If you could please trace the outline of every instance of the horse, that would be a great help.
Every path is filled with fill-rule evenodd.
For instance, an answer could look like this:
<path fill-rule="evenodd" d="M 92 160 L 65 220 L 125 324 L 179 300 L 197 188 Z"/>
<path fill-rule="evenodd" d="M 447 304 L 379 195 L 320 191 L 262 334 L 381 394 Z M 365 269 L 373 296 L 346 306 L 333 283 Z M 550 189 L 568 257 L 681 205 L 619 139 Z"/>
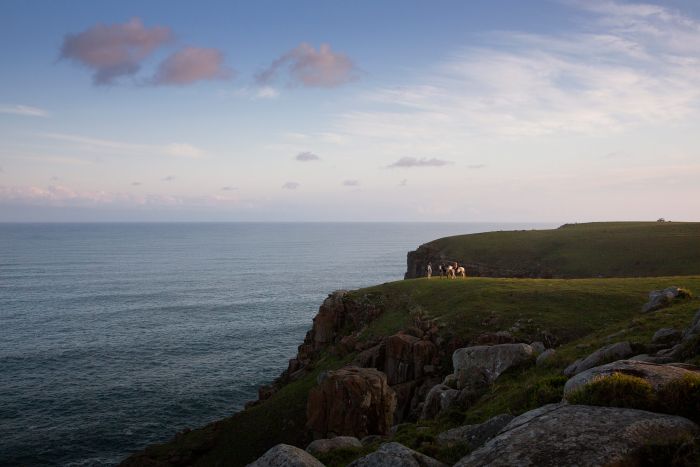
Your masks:
<path fill-rule="evenodd" d="M 456 269 L 455 273 L 461 277 L 466 278 L 466 271 L 464 267 L 461 266 Z"/>
<path fill-rule="evenodd" d="M 455 270 L 452 265 L 448 265 L 446 268 L 446 274 L 449 279 L 453 279 L 456 278 L 455 274 Z"/>

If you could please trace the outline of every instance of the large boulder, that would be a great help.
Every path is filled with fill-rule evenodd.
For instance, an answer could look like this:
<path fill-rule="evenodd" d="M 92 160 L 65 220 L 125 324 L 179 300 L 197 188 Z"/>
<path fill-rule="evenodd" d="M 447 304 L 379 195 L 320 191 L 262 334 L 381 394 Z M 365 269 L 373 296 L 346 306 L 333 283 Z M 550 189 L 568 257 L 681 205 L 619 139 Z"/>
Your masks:
<path fill-rule="evenodd" d="M 278 444 L 270 449 L 262 456 L 246 467 L 324 467 L 324 465 L 310 454 L 303 450 L 294 446 L 283 444 Z"/>
<path fill-rule="evenodd" d="M 582 466 L 621 465 L 639 465 L 637 457 L 639 450 L 649 445 L 674 446 L 699 433 L 700 429 L 696 424 L 684 418 L 631 409 L 561 404 L 549 404 L 524 414 L 511 421 L 499 434 L 484 445 L 459 461 L 454 467 L 481 466 L 536 466 L 541 467 L 571 465 Z"/>
<path fill-rule="evenodd" d="M 565 376 L 570 377 L 588 369 L 601 365 L 608 362 L 629 357 L 635 354 L 629 342 L 619 342 L 602 347 L 586 357 L 582 359 L 577 360 L 566 368 L 563 373 Z"/>
<path fill-rule="evenodd" d="M 307 447 L 306 450 L 309 454 L 316 455 L 326 453 L 337 449 L 350 448 L 362 448 L 363 446 L 362 442 L 357 438 L 350 436 L 338 436 L 330 439 L 320 439 L 312 441 Z"/>
<path fill-rule="evenodd" d="M 452 446 L 458 444 L 463 444 L 468 446 L 469 450 L 474 450 L 496 435 L 516 417 L 508 414 L 501 414 L 490 419 L 483 423 L 474 425 L 466 425 L 449 430 L 441 433 L 436 437 L 436 441 L 439 445 L 446 446 Z"/>
<path fill-rule="evenodd" d="M 452 388 L 443 384 L 438 384 L 430 389 L 427 395 L 421 411 L 420 419 L 433 419 L 441 412 L 451 407 L 457 403 L 459 397 L 460 391 Z"/>
<path fill-rule="evenodd" d="M 697 373 L 690 369 L 695 367 L 686 365 L 682 368 L 671 364 L 661 364 L 636 360 L 621 360 L 586 370 L 570 378 L 566 383 L 564 389 L 564 397 L 573 391 L 589 383 L 595 379 L 611 375 L 615 373 L 620 373 L 641 378 L 649 382 L 653 389 L 658 391 L 662 387 L 672 381 L 681 378 L 687 374 L 692 374 Z"/>
<path fill-rule="evenodd" d="M 533 357 L 533 349 L 529 345 L 521 343 L 504 344 L 489 346 L 475 346 L 458 349 L 453 353 L 453 365 L 457 381 L 458 388 L 466 388 L 477 378 L 481 377 L 486 384 L 491 384 L 504 372 L 510 368 L 518 366 Z"/>
<path fill-rule="evenodd" d="M 307 407 L 307 425 L 314 433 L 315 437 L 327 438 L 339 435 L 347 435 L 361 438 L 370 434 L 388 434 L 393 421 L 393 415 L 396 405 L 396 397 L 394 391 L 388 386 L 386 375 L 378 370 L 370 368 L 346 367 L 335 371 L 329 371 L 319 384 L 309 392 Z"/>
<path fill-rule="evenodd" d="M 641 311 L 644 313 L 655 311 L 667 307 L 671 305 L 674 299 L 686 297 L 690 296 L 690 294 L 687 290 L 673 286 L 672 287 L 668 287 L 662 290 L 654 290 L 649 293 L 649 299 L 643 306 Z"/>
<path fill-rule="evenodd" d="M 437 346 L 429 340 L 420 338 L 404 333 L 398 333 L 387 338 L 386 343 L 384 370 L 390 385 L 399 384 L 414 380 L 419 379 L 426 375 L 426 367 L 431 367 L 438 352 Z"/>
<path fill-rule="evenodd" d="M 434 459 L 395 442 L 382 444 L 379 449 L 373 453 L 352 462 L 348 467 L 448 467 L 444 464 Z"/>
<path fill-rule="evenodd" d="M 671 328 L 661 328 L 655 332 L 652 338 L 652 344 L 677 344 L 681 340 L 682 336 L 682 332 L 679 330 Z"/>

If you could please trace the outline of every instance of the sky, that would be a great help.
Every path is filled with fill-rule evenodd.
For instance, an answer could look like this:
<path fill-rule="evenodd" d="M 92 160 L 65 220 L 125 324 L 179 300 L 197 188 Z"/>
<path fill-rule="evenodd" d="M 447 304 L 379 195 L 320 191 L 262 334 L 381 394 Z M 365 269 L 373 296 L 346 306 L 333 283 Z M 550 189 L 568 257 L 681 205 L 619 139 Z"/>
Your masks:
<path fill-rule="evenodd" d="M 641 3 L 621 0 L 359 1 L 218 1 L 184 2 L 4 0 L 0 12 L 0 222 L 123 221 L 333 221 L 578 222 L 602 220 L 700 220 L 700 1 L 686 0 Z"/>

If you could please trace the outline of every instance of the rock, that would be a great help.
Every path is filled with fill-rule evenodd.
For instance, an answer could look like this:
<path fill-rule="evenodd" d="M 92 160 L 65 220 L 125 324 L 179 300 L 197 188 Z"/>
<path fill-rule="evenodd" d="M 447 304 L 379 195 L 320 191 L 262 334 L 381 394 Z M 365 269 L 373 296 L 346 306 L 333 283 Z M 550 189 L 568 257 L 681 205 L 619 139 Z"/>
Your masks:
<path fill-rule="evenodd" d="M 698 310 L 694 316 L 694 317 L 689 328 L 685 331 L 684 335 L 684 339 L 688 339 L 696 335 L 700 334 L 700 310 Z"/>
<path fill-rule="evenodd" d="M 336 449 L 345 448 L 362 448 L 363 444 L 357 438 L 349 436 L 338 436 L 330 439 L 319 439 L 312 442 L 307 446 L 306 451 L 313 455 L 323 454 Z"/>
<path fill-rule="evenodd" d="M 654 363 L 661 364 L 670 363 L 674 360 L 669 357 L 649 355 L 650 354 L 641 354 L 629 358 L 629 360 Z"/>
<path fill-rule="evenodd" d="M 348 467 L 447 467 L 446 465 L 434 459 L 395 442 L 392 442 L 384 444 L 375 452 L 352 462 Z"/>
<path fill-rule="evenodd" d="M 269 450 L 262 456 L 246 467 L 324 467 L 324 465 L 310 454 L 299 448 L 285 444 L 278 444 Z"/>
<path fill-rule="evenodd" d="M 597 378 L 610 375 L 614 373 L 620 373 L 641 378 L 649 382 L 654 390 L 658 390 L 663 386 L 671 381 L 681 378 L 686 374 L 692 374 L 694 371 L 676 366 L 631 360 L 620 360 L 604 365 L 592 368 L 582 372 L 574 376 L 567 381 L 564 388 L 564 396 Z M 700 372 L 700 367 L 696 369 Z"/>
<path fill-rule="evenodd" d="M 506 331 L 499 331 L 497 332 L 489 332 L 483 333 L 477 337 L 474 341 L 475 345 L 495 345 L 515 342 L 515 339 L 510 332 Z"/>
<path fill-rule="evenodd" d="M 372 434 L 387 434 L 393 422 L 393 415 L 396 405 L 396 397 L 394 391 L 388 386 L 385 374 L 375 369 L 369 368 L 346 367 L 335 371 L 329 371 L 325 379 L 310 391 L 307 406 L 307 426 L 319 437 L 326 438 L 336 435 L 348 435 L 360 438 Z"/>
<path fill-rule="evenodd" d="M 452 406 L 457 402 L 460 391 L 439 383 L 430 390 L 427 395 L 421 412 L 420 419 L 433 419 L 441 412 Z"/>
<path fill-rule="evenodd" d="M 689 297 L 690 293 L 686 290 L 678 287 L 673 286 L 660 290 L 655 290 L 650 292 L 648 302 L 644 304 L 641 311 L 644 313 L 655 311 L 667 307 L 671 305 L 674 299 L 679 298 Z"/>
<path fill-rule="evenodd" d="M 608 362 L 625 358 L 632 356 L 634 352 L 629 342 L 619 342 L 602 347 L 583 359 L 580 359 L 571 364 L 564 370 L 563 374 L 568 377 L 573 376 L 583 371 L 600 365 Z"/>
<path fill-rule="evenodd" d="M 652 444 L 674 446 L 699 433 L 700 429 L 695 423 L 681 417 L 630 409 L 561 404 L 549 404 L 524 414 L 511 421 L 499 434 L 484 445 L 456 463 L 454 467 L 481 466 L 536 466 L 543 467 L 569 465 L 583 466 L 636 465 L 641 464 L 635 456 L 639 449 Z"/>
<path fill-rule="evenodd" d="M 546 350 L 545 346 L 542 342 L 538 341 L 534 342 L 533 341 L 530 345 L 532 348 L 535 355 L 539 355 L 545 351 Z"/>
<path fill-rule="evenodd" d="M 442 446 L 451 446 L 457 444 L 466 444 L 470 450 L 474 450 L 499 433 L 499 431 L 514 419 L 514 416 L 507 414 L 501 414 L 490 419 L 482 424 L 472 425 L 466 425 L 446 431 L 437 435 L 436 442 Z"/>
<path fill-rule="evenodd" d="M 450 387 L 451 388 L 456 388 L 457 386 L 457 379 L 455 374 L 451 373 L 446 376 L 445 377 L 442 383 L 442 384 Z"/>
<path fill-rule="evenodd" d="M 538 366 L 542 366 L 546 364 L 556 353 L 557 352 L 553 349 L 547 349 L 541 353 L 537 358 L 536 361 L 536 365 Z"/>
<path fill-rule="evenodd" d="M 400 384 L 420 378 L 425 375 L 424 370 L 426 366 L 432 364 L 433 358 L 438 354 L 437 347 L 431 341 L 422 339 L 405 333 L 398 333 L 387 338 L 386 343 L 384 370 L 387 375 L 388 381 L 390 385 Z"/>
<path fill-rule="evenodd" d="M 516 344 L 503 344 L 491 346 L 475 346 L 458 349 L 453 354 L 453 365 L 457 381 L 457 387 L 461 389 L 467 387 L 475 378 L 482 377 L 486 384 L 491 384 L 507 369 L 520 365 L 532 357 L 533 351 L 530 345 L 520 343 Z"/>
<path fill-rule="evenodd" d="M 682 338 L 682 334 L 679 330 L 671 328 L 662 328 L 655 332 L 652 338 L 652 343 L 659 344 L 675 344 L 679 342 Z"/>
<path fill-rule="evenodd" d="M 382 437 L 384 436 L 374 435 L 369 435 L 364 437 L 360 440 L 361 444 L 365 447 L 374 443 L 379 442 L 386 438 Z"/>

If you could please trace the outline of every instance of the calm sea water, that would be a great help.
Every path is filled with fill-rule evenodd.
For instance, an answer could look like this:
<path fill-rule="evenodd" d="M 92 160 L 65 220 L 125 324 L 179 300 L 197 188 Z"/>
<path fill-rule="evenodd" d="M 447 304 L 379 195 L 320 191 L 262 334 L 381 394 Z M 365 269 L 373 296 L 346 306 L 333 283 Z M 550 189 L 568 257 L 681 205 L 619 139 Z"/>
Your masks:
<path fill-rule="evenodd" d="M 165 441 L 184 427 L 196 427 L 239 411 L 247 400 L 255 399 L 258 386 L 277 377 L 295 353 L 322 300 L 332 290 L 365 286 L 401 279 L 406 267 L 406 253 L 420 244 L 442 236 L 480 231 L 547 227 L 541 224 L 229 224 L 0 224 L 0 465 L 112 465 L 151 442 Z"/>

